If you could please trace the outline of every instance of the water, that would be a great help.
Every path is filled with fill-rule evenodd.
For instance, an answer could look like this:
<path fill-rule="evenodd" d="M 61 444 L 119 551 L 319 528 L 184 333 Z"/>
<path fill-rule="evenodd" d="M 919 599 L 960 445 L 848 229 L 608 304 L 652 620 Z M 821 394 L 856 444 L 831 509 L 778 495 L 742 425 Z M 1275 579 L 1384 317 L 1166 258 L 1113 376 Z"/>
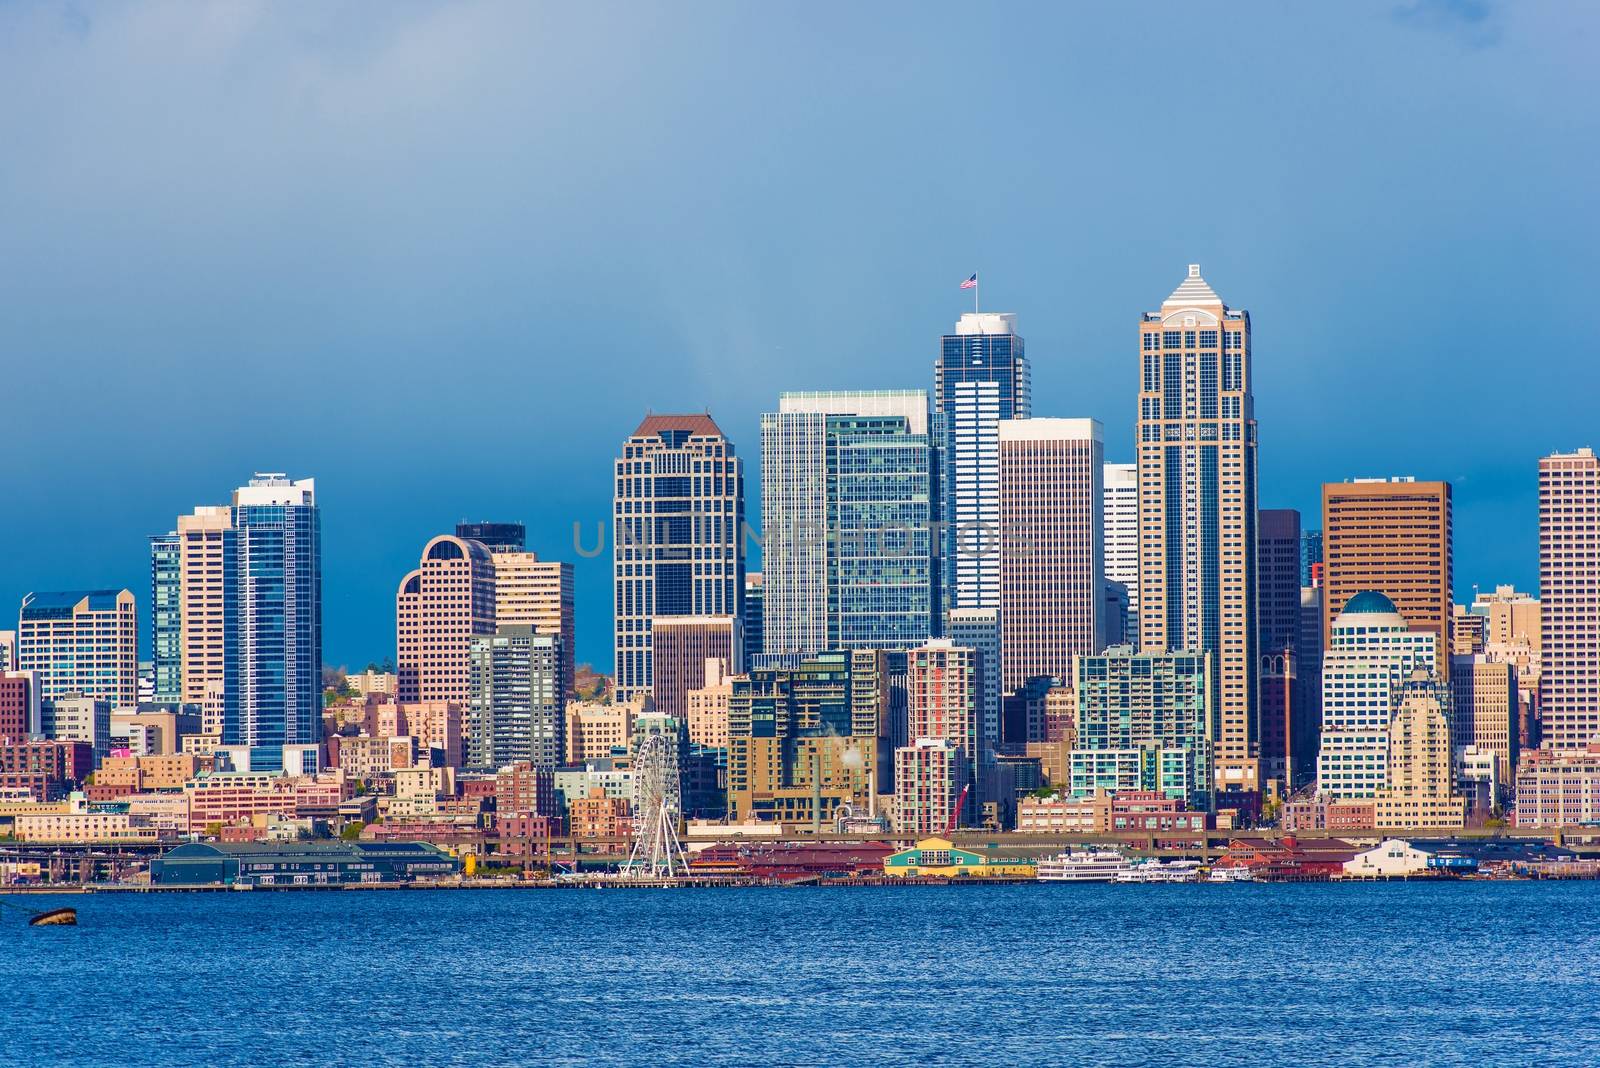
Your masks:
<path fill-rule="evenodd" d="M 170 894 L 11 899 L 41 908 L 67 903 L 79 908 L 80 927 L 28 929 L 16 913 L 0 913 L 0 1065 L 98 1065 L 659 1063 L 678 1064 L 1447 1064 L 1600 1062 L 1600 883 L 1127 886 L 1064 885 L 914 888 Z"/>

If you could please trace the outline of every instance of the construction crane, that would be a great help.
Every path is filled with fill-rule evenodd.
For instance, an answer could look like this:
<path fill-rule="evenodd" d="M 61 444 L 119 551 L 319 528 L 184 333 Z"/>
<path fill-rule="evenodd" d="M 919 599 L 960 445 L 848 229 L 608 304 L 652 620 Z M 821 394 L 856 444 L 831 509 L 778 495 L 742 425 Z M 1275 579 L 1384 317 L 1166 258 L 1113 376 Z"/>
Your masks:
<path fill-rule="evenodd" d="M 967 796 L 971 788 L 971 784 L 969 783 L 964 786 L 952 811 L 945 832 L 947 838 L 954 833 Z"/>

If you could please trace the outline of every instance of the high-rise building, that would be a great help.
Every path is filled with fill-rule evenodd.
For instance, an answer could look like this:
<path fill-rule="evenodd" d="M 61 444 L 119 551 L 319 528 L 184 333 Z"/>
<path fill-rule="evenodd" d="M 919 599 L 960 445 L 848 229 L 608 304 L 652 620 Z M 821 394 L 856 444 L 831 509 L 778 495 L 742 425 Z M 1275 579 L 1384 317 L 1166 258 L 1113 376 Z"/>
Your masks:
<path fill-rule="evenodd" d="M 891 654 L 868 650 L 831 650 L 810 658 L 795 658 L 786 666 L 753 667 L 745 676 L 733 678 L 728 710 L 727 807 L 730 818 L 819 823 L 847 804 L 869 807 L 876 782 L 888 778 L 886 734 L 891 683 L 888 666 Z"/>
<path fill-rule="evenodd" d="M 1530 748 L 1538 745 L 1539 696 L 1542 659 L 1541 654 L 1542 630 L 1540 601 L 1530 595 L 1516 591 L 1512 585 L 1498 585 L 1492 593 L 1479 593 L 1472 607 L 1473 612 L 1485 617 L 1484 652 L 1491 660 L 1512 664 L 1516 671 L 1518 691 L 1518 714 L 1517 731 L 1519 748 Z"/>
<path fill-rule="evenodd" d="M 1299 512 L 1292 509 L 1263 509 L 1258 512 L 1257 557 L 1257 619 L 1259 667 L 1258 716 L 1263 777 L 1289 785 L 1295 742 L 1305 743 L 1303 731 L 1296 737 L 1301 603 L 1301 537 Z"/>
<path fill-rule="evenodd" d="M 18 670 L 35 672 L 39 700 L 48 701 L 59 697 L 78 696 L 108 700 L 114 709 L 137 707 L 137 622 L 134 593 L 126 589 L 30 593 L 23 598 L 17 634 Z"/>
<path fill-rule="evenodd" d="M 43 733 L 42 708 L 32 673 L 0 669 L 0 745 L 22 744 L 27 741 L 29 735 Z"/>
<path fill-rule="evenodd" d="M 923 836 L 942 834 L 959 822 L 958 808 L 963 790 L 971 778 L 964 748 L 946 739 L 927 737 L 895 750 L 895 825 L 901 833 Z"/>
<path fill-rule="evenodd" d="M 1349 599 L 1365 591 L 1376 591 L 1388 597 L 1411 627 L 1436 634 L 1443 656 L 1449 647 L 1449 624 L 1452 608 L 1452 517 L 1450 484 L 1442 481 L 1422 482 L 1406 477 L 1323 484 L 1323 517 L 1325 645 L 1338 612 Z M 1441 679 L 1448 676 L 1448 662 L 1440 664 Z"/>
<path fill-rule="evenodd" d="M 1316 777 L 1319 793 L 1328 799 L 1373 798 L 1386 787 L 1390 724 L 1396 704 L 1396 694 L 1416 670 L 1435 677 L 1442 650 L 1436 631 L 1410 627 L 1391 600 L 1379 591 L 1365 591 L 1351 598 L 1335 619 L 1322 663 L 1322 725 Z"/>
<path fill-rule="evenodd" d="M 1454 657 L 1450 676 L 1452 744 L 1458 755 L 1469 746 L 1495 755 L 1495 784 L 1505 793 L 1514 785 L 1514 772 L 1519 753 L 1518 691 L 1515 665 L 1483 654 Z"/>
<path fill-rule="evenodd" d="M 237 593 L 233 599 L 236 615 L 227 628 L 223 737 L 224 744 L 275 747 L 317 744 L 320 740 L 322 697 L 322 592 L 319 512 L 313 479 L 291 481 L 282 473 L 258 474 L 233 493 L 232 521 Z"/>
<path fill-rule="evenodd" d="M 1027 418 L 1031 413 L 1029 371 L 1023 339 L 1017 334 L 1015 314 L 975 312 L 961 315 L 954 332 L 941 338 L 941 353 L 935 364 L 934 408 L 943 416 L 945 437 L 943 454 L 944 586 L 946 607 L 998 608 L 1001 600 L 998 549 L 998 421 Z"/>
<path fill-rule="evenodd" d="M 1323 562 L 1323 552 L 1322 531 L 1318 529 L 1306 529 L 1301 534 L 1301 585 L 1306 587 L 1320 585 L 1321 577 L 1320 566 Z"/>
<path fill-rule="evenodd" d="M 1541 744 L 1550 749 L 1578 750 L 1600 741 L 1600 586 L 1600 458 L 1587 446 L 1572 453 L 1557 453 L 1541 458 L 1539 465 L 1540 623 L 1540 714 Z"/>
<path fill-rule="evenodd" d="M 780 396 L 779 411 L 762 416 L 764 653 L 809 656 L 830 648 L 908 649 L 928 639 L 940 623 L 940 567 L 936 528 L 939 474 L 938 420 L 931 419 L 925 391 L 789 392 Z"/>
<path fill-rule="evenodd" d="M 1120 641 L 1113 642 L 1108 632 L 1107 644 L 1138 644 L 1139 516 L 1138 467 L 1136 463 L 1107 463 L 1103 464 L 1103 548 L 1105 577 L 1108 583 L 1119 583 L 1126 588 L 1127 614 Z"/>
<path fill-rule="evenodd" d="M 456 524 L 455 535 L 459 539 L 481 542 L 492 553 L 520 554 L 526 552 L 526 529 L 523 523 L 497 522 L 469 522 L 463 521 Z"/>
<path fill-rule="evenodd" d="M 658 616 L 652 620 L 652 692 L 655 711 L 686 722 L 687 712 L 686 693 L 704 684 L 707 660 L 718 660 L 727 674 L 742 674 L 743 643 L 738 618 L 731 616 Z"/>
<path fill-rule="evenodd" d="M 1215 764 L 1218 790 L 1251 791 L 1260 789 L 1257 710 L 1256 588 L 1257 434 L 1253 409 L 1250 318 L 1247 312 L 1227 307 L 1202 277 L 1199 265 L 1190 265 L 1187 277 L 1156 311 L 1145 313 L 1140 324 L 1140 383 L 1138 433 L 1141 556 L 1139 585 L 1141 648 L 1214 653 Z"/>
<path fill-rule="evenodd" d="M 430 540 L 424 548 L 419 567 L 403 577 L 396 596 L 398 698 L 402 703 L 450 701 L 466 707 L 471 696 L 471 654 L 473 637 L 495 634 L 495 574 L 492 553 L 481 543 L 442 534 Z"/>
<path fill-rule="evenodd" d="M 991 608 L 952 608 L 946 612 L 945 634 L 958 646 L 971 650 L 974 654 L 978 681 L 978 725 L 980 732 L 979 749 L 968 755 L 980 776 L 994 763 L 994 754 L 1002 740 L 1001 628 L 999 610 Z"/>
<path fill-rule="evenodd" d="M 467 715 L 465 729 L 465 765 L 476 770 L 490 770 L 523 760 L 550 771 L 561 763 L 566 733 L 564 718 L 566 701 L 561 689 L 563 659 L 559 636 L 541 632 L 530 625 L 507 624 L 489 633 L 469 636 Z"/>
<path fill-rule="evenodd" d="M 13 630 L 0 630 L 0 672 L 17 670 L 17 632 Z"/>
<path fill-rule="evenodd" d="M 614 466 L 613 546 L 616 698 L 627 701 L 650 690 L 652 621 L 656 616 L 741 616 L 744 581 L 742 530 L 744 524 L 742 460 L 709 414 L 647 416 L 625 442 Z"/>
<path fill-rule="evenodd" d="M 107 699 L 71 695 L 52 698 L 41 701 L 41 722 L 44 735 L 53 742 L 81 742 L 89 745 L 93 752 L 93 762 L 97 765 L 110 754 L 112 705 Z"/>
<path fill-rule="evenodd" d="M 1300 591 L 1300 617 L 1298 655 L 1296 666 L 1296 696 L 1292 699 L 1291 720 L 1291 787 L 1296 788 L 1314 778 L 1321 726 L 1321 677 L 1323 650 L 1322 638 L 1323 628 L 1322 588 L 1318 586 L 1303 586 Z"/>
<path fill-rule="evenodd" d="M 553 635 L 559 639 L 562 656 L 561 692 L 567 699 L 573 696 L 575 672 L 575 604 L 573 567 L 571 563 L 541 560 L 537 554 L 520 550 L 490 548 L 494 571 L 495 617 L 497 626 L 532 625 L 539 633 Z"/>
<path fill-rule="evenodd" d="M 1450 640 L 1450 652 L 1452 656 L 1470 656 L 1484 652 L 1487 617 L 1462 604 L 1452 604 L 1449 624 Z"/>
<path fill-rule="evenodd" d="M 707 658 L 701 683 L 685 693 L 685 718 L 690 744 L 710 749 L 727 749 L 729 733 L 729 708 L 732 692 L 732 675 L 728 673 L 725 662 L 720 658 Z"/>
<path fill-rule="evenodd" d="M 1376 795 L 1374 827 L 1379 830 L 1416 829 L 1452 829 L 1464 826 L 1467 807 L 1465 798 L 1455 791 L 1448 692 L 1444 685 L 1425 669 L 1417 669 L 1395 690 L 1395 710 L 1387 731 L 1387 783 Z"/>
<path fill-rule="evenodd" d="M 1073 656 L 1097 653 L 1102 646 L 1103 580 L 1102 518 L 1103 432 L 1096 419 L 1040 419 L 1003 420 L 999 424 L 1000 571 L 1001 577 L 1002 676 L 1004 689 L 1014 689 L 1035 676 L 1070 677 Z"/>
<path fill-rule="evenodd" d="M 958 646 L 949 638 L 929 639 L 925 645 L 908 651 L 908 736 L 912 745 L 931 739 L 947 741 L 961 748 L 964 768 L 969 776 L 968 785 L 976 786 L 977 758 L 990 744 L 983 736 L 983 721 L 979 705 L 982 691 L 981 657 L 975 650 Z M 964 815 L 977 811 L 977 799 L 969 794 Z"/>
<path fill-rule="evenodd" d="M 1073 690 L 1076 708 L 1075 734 L 1070 757 L 1070 789 L 1075 796 L 1087 796 L 1097 791 L 1155 790 L 1198 808 L 1210 808 L 1214 790 L 1211 654 L 1195 652 L 1138 652 L 1126 646 L 1106 650 L 1103 654 L 1079 657 Z"/>
<path fill-rule="evenodd" d="M 183 698 L 182 587 L 182 543 L 179 533 L 173 531 L 151 537 L 151 651 L 152 701 L 166 704 L 181 703 Z"/>
<path fill-rule="evenodd" d="M 764 652 L 764 591 L 761 572 L 747 572 L 745 582 L 743 620 L 744 664 L 748 666 L 755 663 L 754 657 Z"/>
<path fill-rule="evenodd" d="M 199 506 L 189 515 L 177 517 L 177 534 L 180 541 L 180 661 L 182 700 L 186 704 L 211 705 L 216 711 L 215 733 L 221 735 L 221 714 L 231 666 L 227 656 L 231 621 L 237 622 L 238 581 L 232 508 L 224 506 Z"/>

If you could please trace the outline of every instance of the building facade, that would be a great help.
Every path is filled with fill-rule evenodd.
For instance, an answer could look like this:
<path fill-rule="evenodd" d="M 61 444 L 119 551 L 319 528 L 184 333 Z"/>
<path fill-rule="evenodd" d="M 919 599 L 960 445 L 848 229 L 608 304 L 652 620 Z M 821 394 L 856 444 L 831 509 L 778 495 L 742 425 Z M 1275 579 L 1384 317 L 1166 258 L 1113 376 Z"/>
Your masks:
<path fill-rule="evenodd" d="M 1258 512 L 1257 558 L 1257 616 L 1259 679 L 1259 731 L 1263 777 L 1290 787 L 1295 759 L 1314 739 L 1308 737 L 1308 724 L 1298 706 L 1298 674 L 1300 657 L 1301 561 L 1301 532 L 1299 511 L 1291 509 L 1263 509 Z"/>
<path fill-rule="evenodd" d="M 400 702 L 452 701 L 466 707 L 471 695 L 471 655 L 473 638 L 495 633 L 495 574 L 492 555 L 484 544 L 443 534 L 430 540 L 424 548 L 419 566 L 403 578 L 396 595 L 397 689 Z"/>
<path fill-rule="evenodd" d="M 931 417 L 926 391 L 789 392 L 780 395 L 779 412 L 762 415 L 764 654 L 810 656 L 831 648 L 908 649 L 933 635 L 940 621 L 941 562 L 936 527 L 940 475 L 939 422 Z"/>
<path fill-rule="evenodd" d="M 998 478 L 999 446 L 997 427 L 1000 420 L 1027 419 L 1031 413 L 1029 369 L 1023 338 L 1017 334 L 1014 313 L 973 313 L 961 315 L 954 332 L 941 338 L 941 353 L 935 364 L 934 405 L 943 418 L 945 471 L 942 485 L 946 608 L 998 608 L 1000 604 Z"/>
<path fill-rule="evenodd" d="M 1409 476 L 1323 484 L 1324 643 L 1329 642 L 1334 620 L 1347 601 L 1364 591 L 1377 591 L 1387 597 L 1412 628 L 1436 635 L 1444 662 L 1440 666 L 1441 677 L 1448 677 L 1449 622 L 1452 611 L 1452 522 L 1451 487 L 1446 481 L 1419 482 Z"/>
<path fill-rule="evenodd" d="M 1374 799 L 1388 785 L 1389 730 L 1399 691 L 1416 670 L 1435 677 L 1440 656 L 1438 635 L 1430 630 L 1412 629 L 1385 595 L 1369 590 L 1350 599 L 1334 622 L 1322 663 L 1322 725 L 1316 775 L 1319 793 L 1327 799 Z"/>
<path fill-rule="evenodd" d="M 1002 664 L 1002 686 L 1009 691 L 1035 676 L 1069 677 L 1074 656 L 1097 653 L 1103 645 L 1103 431 L 1098 421 L 1090 419 L 1024 419 L 999 422 L 999 485 Z"/>
<path fill-rule="evenodd" d="M 1547 748 L 1578 751 L 1600 741 L 1600 608 L 1600 461 L 1590 447 L 1543 457 L 1539 462 L 1540 634 L 1539 713 L 1542 745 Z"/>
<path fill-rule="evenodd" d="M 497 626 L 532 626 L 540 633 L 553 635 L 559 639 L 562 652 L 561 691 L 564 699 L 572 698 L 575 675 L 575 602 L 573 565 L 567 562 L 541 560 L 535 553 L 511 549 L 510 542 L 502 541 L 500 549 L 489 545 L 494 571 L 495 617 Z M 490 533 L 505 540 L 517 532 L 491 529 Z M 476 527 L 521 527 L 514 524 L 467 524 Z"/>
<path fill-rule="evenodd" d="M 320 521 L 313 479 L 292 481 L 280 473 L 258 474 L 233 494 L 232 525 L 236 593 L 232 600 L 236 615 L 225 628 L 226 657 L 222 732 L 224 743 L 268 747 L 319 743 L 322 701 L 322 597 Z"/>
<path fill-rule="evenodd" d="M 652 622 L 652 694 L 656 711 L 683 721 L 687 714 L 687 692 L 704 684 L 708 661 L 718 661 L 727 675 L 742 673 L 743 643 L 737 616 L 657 616 Z"/>
<path fill-rule="evenodd" d="M 23 598 L 17 633 L 17 658 L 20 671 L 33 672 L 40 700 L 77 696 L 105 699 L 116 709 L 137 707 L 137 645 L 138 625 L 133 592 L 125 589 L 30 593 Z"/>
<path fill-rule="evenodd" d="M 656 616 L 741 616 L 744 581 L 742 530 L 744 523 L 743 468 L 733 446 L 708 414 L 647 416 L 624 443 L 614 466 L 613 538 L 614 632 L 616 698 L 627 701 L 650 691 L 652 622 Z"/>
<path fill-rule="evenodd" d="M 1260 789 L 1257 710 L 1256 590 L 1257 436 L 1253 407 L 1250 316 L 1244 311 L 1227 307 L 1205 281 L 1197 265 L 1190 265 L 1187 277 L 1157 311 L 1144 313 L 1139 328 L 1140 391 L 1137 431 L 1141 558 L 1139 583 L 1141 648 L 1209 652 L 1215 656 L 1214 746 L 1217 789 L 1248 792 Z"/>
<path fill-rule="evenodd" d="M 1087 796 L 1099 791 L 1153 790 L 1201 810 L 1211 808 L 1214 792 L 1212 655 L 1198 652 L 1171 653 L 1147 651 L 1136 653 L 1127 646 L 1108 649 L 1101 655 L 1079 657 L 1074 684 L 1076 723 L 1070 762 L 1070 791 L 1075 796 Z"/>
<path fill-rule="evenodd" d="M 1465 825 L 1466 799 L 1455 790 L 1448 689 L 1425 669 L 1417 669 L 1395 694 L 1395 713 L 1389 725 L 1387 783 L 1374 802 L 1375 828 L 1380 830 L 1405 829 L 1454 829 Z"/>
<path fill-rule="evenodd" d="M 498 626 L 492 634 L 474 635 L 469 644 L 468 694 L 465 733 L 465 767 L 487 771 L 521 761 L 552 770 L 562 762 L 566 703 L 562 690 L 564 668 L 559 637 L 526 625 Z"/>
<path fill-rule="evenodd" d="M 1102 508 L 1104 573 L 1108 583 L 1120 583 L 1126 591 L 1127 606 L 1120 637 L 1114 642 L 1108 632 L 1107 644 L 1138 644 L 1139 514 L 1138 463 L 1107 463 L 1103 464 L 1103 501 Z"/>

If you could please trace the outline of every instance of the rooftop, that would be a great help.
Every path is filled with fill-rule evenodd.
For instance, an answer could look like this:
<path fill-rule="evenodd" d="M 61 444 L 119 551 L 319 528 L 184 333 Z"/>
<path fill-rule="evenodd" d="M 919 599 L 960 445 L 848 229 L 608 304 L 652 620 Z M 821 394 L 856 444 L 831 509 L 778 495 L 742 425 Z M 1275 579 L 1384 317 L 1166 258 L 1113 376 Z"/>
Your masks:
<path fill-rule="evenodd" d="M 658 436 L 667 432 L 686 432 L 694 436 L 723 436 L 722 432 L 709 413 L 693 413 L 689 414 L 648 414 L 633 433 L 633 437 L 645 437 Z"/>
<path fill-rule="evenodd" d="M 1220 306 L 1223 302 L 1202 277 L 1200 264 L 1189 264 L 1186 278 L 1162 304 L 1163 311 L 1175 307 Z"/>

